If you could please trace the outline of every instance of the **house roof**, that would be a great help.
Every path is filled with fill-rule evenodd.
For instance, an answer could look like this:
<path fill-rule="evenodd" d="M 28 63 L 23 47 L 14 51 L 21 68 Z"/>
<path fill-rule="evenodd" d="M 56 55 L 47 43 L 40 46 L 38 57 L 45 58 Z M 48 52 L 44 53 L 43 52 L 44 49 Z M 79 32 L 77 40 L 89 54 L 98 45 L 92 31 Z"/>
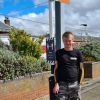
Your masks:
<path fill-rule="evenodd" d="M 8 25 L 7 25 L 0 21 L 0 31 L 3 32 L 8 32 L 8 31 L 11 27 Z"/>

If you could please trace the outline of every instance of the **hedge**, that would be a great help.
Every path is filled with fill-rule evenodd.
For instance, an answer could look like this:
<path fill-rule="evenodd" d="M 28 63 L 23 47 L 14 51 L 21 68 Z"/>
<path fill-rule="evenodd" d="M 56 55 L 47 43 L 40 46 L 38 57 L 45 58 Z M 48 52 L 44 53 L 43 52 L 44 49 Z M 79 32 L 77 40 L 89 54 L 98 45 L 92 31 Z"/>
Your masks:
<path fill-rule="evenodd" d="M 84 59 L 84 61 L 96 61 L 94 62 L 99 61 L 100 61 L 100 43 L 98 42 L 92 42 L 87 44 L 86 44 L 82 46 L 82 45 L 78 47 L 77 48 L 82 52 Z"/>
<path fill-rule="evenodd" d="M 35 58 L 28 56 L 20 56 L 19 54 L 12 51 L 8 50 L 4 48 L 0 48 L 0 80 L 3 80 L 4 82 L 8 80 L 13 80 L 22 76 L 24 77 L 28 75 L 31 76 L 32 76 L 32 74 L 44 71 L 49 71 L 50 69 L 50 67 L 48 63 L 45 63 L 47 62 L 43 59 L 38 59 L 38 60 Z"/>

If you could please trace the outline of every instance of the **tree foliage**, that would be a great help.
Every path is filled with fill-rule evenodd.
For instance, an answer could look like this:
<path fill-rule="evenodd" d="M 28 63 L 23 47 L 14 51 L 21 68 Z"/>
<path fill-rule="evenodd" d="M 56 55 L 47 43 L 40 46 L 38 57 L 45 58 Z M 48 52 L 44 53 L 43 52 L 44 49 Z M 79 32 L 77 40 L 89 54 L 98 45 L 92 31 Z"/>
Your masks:
<path fill-rule="evenodd" d="M 41 43 L 43 39 L 42 35 L 41 37 L 39 37 L 32 39 L 32 37 L 27 33 L 23 30 L 19 30 L 19 29 L 12 28 L 9 32 L 10 42 L 12 46 L 13 51 L 18 52 L 19 52 L 20 55 L 28 56 L 32 56 L 38 59 L 39 58 L 40 58 L 42 52 L 41 49 L 42 51 L 41 47 Z"/>
<path fill-rule="evenodd" d="M 85 61 L 100 61 L 100 43 L 98 42 L 91 42 L 91 43 L 83 45 L 83 46 L 78 47 L 78 49 L 80 49 L 83 55 Z"/>

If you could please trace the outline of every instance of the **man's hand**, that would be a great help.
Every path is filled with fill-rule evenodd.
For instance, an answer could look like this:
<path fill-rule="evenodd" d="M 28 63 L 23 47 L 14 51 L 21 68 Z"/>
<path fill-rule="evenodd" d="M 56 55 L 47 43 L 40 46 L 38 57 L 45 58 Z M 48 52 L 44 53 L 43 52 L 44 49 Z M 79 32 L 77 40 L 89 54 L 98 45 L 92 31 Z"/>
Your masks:
<path fill-rule="evenodd" d="M 57 94 L 59 90 L 59 85 L 60 84 L 56 83 L 53 89 L 53 93 Z"/>
<path fill-rule="evenodd" d="M 83 82 L 80 82 L 80 85 L 83 85 Z"/>

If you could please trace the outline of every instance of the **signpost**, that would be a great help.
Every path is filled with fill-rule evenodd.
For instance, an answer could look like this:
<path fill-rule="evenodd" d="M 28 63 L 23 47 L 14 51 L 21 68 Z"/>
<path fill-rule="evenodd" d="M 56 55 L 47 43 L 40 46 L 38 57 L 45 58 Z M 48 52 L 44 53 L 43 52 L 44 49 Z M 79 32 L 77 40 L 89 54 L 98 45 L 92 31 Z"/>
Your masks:
<path fill-rule="evenodd" d="M 50 64 L 54 64 L 55 60 L 55 49 L 54 42 L 54 38 L 47 38 L 46 41 L 46 48 L 47 58 L 47 62 L 52 63 Z"/>
<path fill-rule="evenodd" d="M 51 74 L 49 78 L 49 88 L 50 96 L 50 100 L 55 100 L 55 96 L 53 92 L 54 82 L 54 74 L 55 60 L 55 45 L 54 38 L 47 38 L 46 41 L 46 51 L 47 57 L 47 61 L 51 66 Z"/>
<path fill-rule="evenodd" d="M 46 55 L 47 53 L 46 57 L 47 55 L 46 59 L 47 57 L 47 61 L 51 66 L 51 76 L 55 75 L 54 74 L 55 60 L 55 39 L 53 38 L 50 38 L 46 39 Z"/>

